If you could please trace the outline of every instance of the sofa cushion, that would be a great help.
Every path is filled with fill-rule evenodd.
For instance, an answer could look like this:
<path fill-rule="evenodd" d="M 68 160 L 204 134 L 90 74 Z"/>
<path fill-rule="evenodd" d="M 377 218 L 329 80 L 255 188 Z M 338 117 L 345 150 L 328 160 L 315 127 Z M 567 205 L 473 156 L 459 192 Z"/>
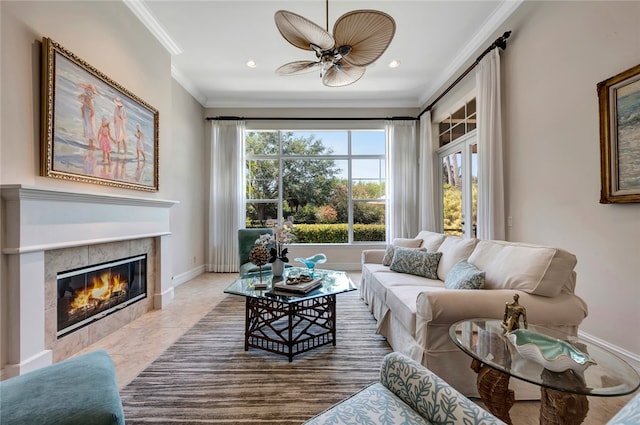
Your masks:
<path fill-rule="evenodd" d="M 469 264 L 467 260 L 459 260 L 449 272 L 445 280 L 445 287 L 449 289 L 479 289 L 484 285 L 485 277 L 485 272 L 481 271 L 471 264 Z"/>
<path fill-rule="evenodd" d="M 421 239 L 395 238 L 392 244 L 386 250 L 384 256 L 382 260 L 382 264 L 388 266 L 391 264 L 393 257 L 395 247 L 418 248 L 420 248 L 422 241 Z"/>
<path fill-rule="evenodd" d="M 433 292 L 446 290 L 440 280 L 421 279 L 432 284 L 429 286 L 419 285 L 409 286 L 395 285 L 387 288 L 386 299 L 386 304 L 393 313 L 394 317 L 399 321 L 412 336 L 415 336 L 416 326 L 417 299 L 419 294 L 425 291 Z"/>
<path fill-rule="evenodd" d="M 392 271 L 387 267 L 380 265 L 374 265 L 368 264 L 363 267 L 363 275 L 369 276 L 371 280 L 368 290 L 374 293 L 382 302 L 386 303 L 388 289 L 394 286 L 413 286 L 420 287 L 443 286 L 442 282 L 438 280 L 433 280 L 422 277 L 409 274 L 403 274 Z"/>
<path fill-rule="evenodd" d="M 559 295 L 563 287 L 569 282 L 577 261 L 574 255 L 561 249 L 556 248 L 501 241 L 483 241 L 479 242 L 475 250 L 469 258 L 469 262 L 485 272 L 485 289 L 518 289 L 531 294 L 553 297 Z"/>
<path fill-rule="evenodd" d="M 447 236 L 438 249 L 438 251 L 442 252 L 442 257 L 438 266 L 437 276 L 440 280 L 445 281 L 447 275 L 453 266 L 461 260 L 469 258 L 475 247 L 478 241 L 477 239 L 466 239 L 454 236 Z"/>
<path fill-rule="evenodd" d="M 421 247 L 426 248 L 431 252 L 437 252 L 439 247 L 445 239 L 445 235 L 441 233 L 437 233 L 428 231 L 421 231 L 415 238 L 422 240 Z"/>
<path fill-rule="evenodd" d="M 440 252 L 431 252 L 407 248 L 396 247 L 390 267 L 391 270 L 401 273 L 406 273 L 426 277 L 430 279 L 438 279 L 438 264 L 442 255 Z"/>

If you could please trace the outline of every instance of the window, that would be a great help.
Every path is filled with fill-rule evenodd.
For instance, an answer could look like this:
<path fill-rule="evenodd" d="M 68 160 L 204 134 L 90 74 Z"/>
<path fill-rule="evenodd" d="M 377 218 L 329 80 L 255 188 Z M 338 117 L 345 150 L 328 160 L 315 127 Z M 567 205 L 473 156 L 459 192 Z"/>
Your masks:
<path fill-rule="evenodd" d="M 441 166 L 439 171 L 440 181 L 441 216 L 440 225 L 443 233 L 460 236 L 476 237 L 477 223 L 478 155 L 476 131 L 476 107 L 475 99 L 472 100 L 450 115 L 438 124 L 440 147 L 438 151 L 439 162 Z"/>
<path fill-rule="evenodd" d="M 468 133 L 476 129 L 476 99 L 474 98 L 439 123 L 439 146 L 442 147 Z"/>
<path fill-rule="evenodd" d="M 292 218 L 297 228 L 296 243 L 346 243 L 385 240 L 385 189 L 386 185 L 385 166 L 385 134 L 383 130 L 338 130 L 304 131 L 264 130 L 266 131 L 245 131 L 246 227 L 264 227 L 277 218 Z"/>

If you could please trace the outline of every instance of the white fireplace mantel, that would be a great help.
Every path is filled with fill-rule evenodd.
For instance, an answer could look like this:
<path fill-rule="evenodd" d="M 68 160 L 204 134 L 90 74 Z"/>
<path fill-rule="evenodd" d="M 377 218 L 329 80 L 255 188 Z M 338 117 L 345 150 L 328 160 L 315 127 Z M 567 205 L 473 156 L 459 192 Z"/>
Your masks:
<path fill-rule="evenodd" d="M 170 256 L 170 208 L 178 202 L 160 199 L 84 193 L 21 185 L 1 185 L 0 192 L 4 205 L 3 218 L 3 228 L 4 232 L 2 252 L 6 259 L 6 269 L 3 278 L 7 299 L 3 304 L 8 309 L 1 329 L 2 343 L 5 347 L 6 364 L 3 375 L 15 376 L 52 363 L 51 351 L 44 347 L 45 304 L 44 293 L 44 253 L 49 250 L 152 237 L 156 238 L 158 256 L 154 299 L 154 308 L 161 309 L 173 300 L 170 264 L 166 259 Z"/>

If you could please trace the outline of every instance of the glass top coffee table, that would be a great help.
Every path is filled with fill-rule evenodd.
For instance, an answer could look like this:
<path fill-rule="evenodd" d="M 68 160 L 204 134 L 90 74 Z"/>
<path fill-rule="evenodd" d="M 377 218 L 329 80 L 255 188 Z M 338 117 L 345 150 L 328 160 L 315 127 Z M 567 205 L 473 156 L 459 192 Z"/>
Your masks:
<path fill-rule="evenodd" d="M 482 400 L 491 412 L 505 422 L 510 424 L 509 410 L 513 404 L 515 394 L 507 388 L 510 376 L 541 386 L 541 401 L 540 424 L 580 424 L 586 416 L 588 408 L 587 396 L 620 396 L 630 394 L 640 387 L 640 376 L 631 366 L 609 351 L 577 336 L 572 336 L 539 326 L 529 325 L 527 330 L 568 343 L 577 350 L 588 355 L 595 363 L 581 371 L 567 370 L 558 373 L 547 369 L 537 362 L 523 357 L 507 338 L 499 320 L 489 319 L 471 319 L 458 322 L 451 326 L 449 332 L 451 339 L 456 345 L 473 358 L 472 367 L 478 374 L 478 390 Z"/>
<path fill-rule="evenodd" d="M 321 279 L 320 286 L 306 293 L 297 293 L 273 288 L 273 284 L 284 281 L 288 277 L 293 277 L 308 273 L 306 268 L 291 267 L 286 269 L 282 278 L 274 278 L 270 272 L 262 272 L 262 281 L 267 283 L 267 289 L 256 289 L 256 284 L 260 282 L 259 274 L 253 274 L 238 279 L 223 291 L 229 294 L 244 296 L 246 300 L 245 337 L 245 351 L 252 347 L 287 356 L 290 362 L 295 355 L 331 343 L 336 346 L 336 295 L 357 289 L 346 273 L 338 271 L 315 269 L 313 277 Z"/>

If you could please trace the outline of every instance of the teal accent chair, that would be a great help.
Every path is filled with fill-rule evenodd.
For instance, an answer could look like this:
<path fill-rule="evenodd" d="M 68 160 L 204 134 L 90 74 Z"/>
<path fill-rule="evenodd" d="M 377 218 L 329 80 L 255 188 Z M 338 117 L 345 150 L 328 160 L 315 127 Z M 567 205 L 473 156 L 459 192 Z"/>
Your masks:
<path fill-rule="evenodd" d="M 468 399 L 435 374 L 420 364 L 399 353 L 395 352 L 387 355 L 383 360 L 379 382 L 373 384 L 307 421 L 304 425 L 354 425 L 365 424 L 388 425 L 404 424 L 421 425 L 435 424 L 460 425 L 476 424 L 491 425 L 505 425 L 504 423 Z"/>
<path fill-rule="evenodd" d="M 238 229 L 239 266 L 239 273 L 240 277 L 246 276 L 246 275 L 259 272 L 259 267 L 252 264 L 249 260 L 249 256 L 250 252 L 255 245 L 255 241 L 263 234 L 269 234 L 273 235 L 274 233 L 272 228 L 251 228 L 247 229 Z M 271 263 L 267 263 L 266 265 L 262 266 L 262 271 L 271 270 Z"/>
<path fill-rule="evenodd" d="M 125 425 L 125 419 L 116 379 L 114 365 L 108 353 L 103 350 L 98 350 L 47 366 L 4 381 L 0 382 L 0 424 L 23 425 Z"/>

